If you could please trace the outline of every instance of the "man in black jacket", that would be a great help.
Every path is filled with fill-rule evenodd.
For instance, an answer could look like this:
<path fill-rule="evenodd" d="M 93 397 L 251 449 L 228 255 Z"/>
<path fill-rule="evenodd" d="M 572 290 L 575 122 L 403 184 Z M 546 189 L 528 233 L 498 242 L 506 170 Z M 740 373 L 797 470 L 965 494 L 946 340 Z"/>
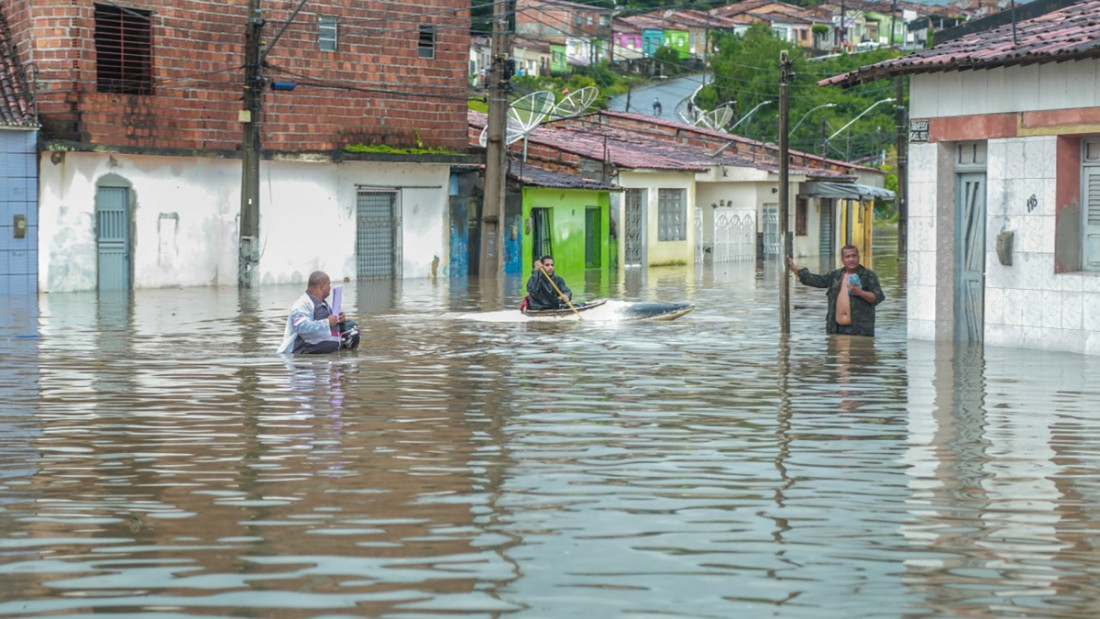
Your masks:
<path fill-rule="evenodd" d="M 528 294 L 528 309 L 534 310 L 555 309 L 566 306 L 571 299 L 571 292 L 561 277 L 554 274 L 554 258 L 549 255 L 545 255 L 535 261 L 534 271 L 528 280 L 526 286 Z"/>
<path fill-rule="evenodd" d="M 841 251 L 843 267 L 825 274 L 813 274 L 807 269 L 798 267 L 791 257 L 787 257 L 787 265 L 792 272 L 796 273 L 801 283 L 814 287 L 827 288 L 828 306 L 826 320 L 826 332 L 830 334 L 844 334 L 874 336 L 876 305 L 885 299 L 877 274 L 860 264 L 859 249 L 852 245 L 845 245 Z"/>

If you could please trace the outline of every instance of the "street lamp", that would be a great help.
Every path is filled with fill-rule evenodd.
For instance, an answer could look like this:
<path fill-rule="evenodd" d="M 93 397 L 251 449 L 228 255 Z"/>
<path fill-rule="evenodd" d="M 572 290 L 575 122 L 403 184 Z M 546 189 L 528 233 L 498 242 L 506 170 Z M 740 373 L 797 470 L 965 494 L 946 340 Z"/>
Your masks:
<path fill-rule="evenodd" d="M 819 109 L 826 108 L 836 107 L 836 103 L 827 103 L 812 108 L 795 124 L 793 128 L 788 131 L 789 134 L 793 135 L 796 130 L 809 115 L 813 112 Z"/>
<path fill-rule="evenodd" d="M 896 98 L 887 98 L 875 102 L 870 106 L 830 136 L 824 140 L 826 146 L 830 140 L 831 140 L 845 130 L 855 122 L 868 113 L 877 106 L 883 103 L 894 102 Z"/>
<path fill-rule="evenodd" d="M 743 122 L 751 117 L 755 111 L 764 105 L 768 104 L 773 102 L 767 100 L 762 102 L 753 108 L 732 126 L 725 130 L 729 133 Z"/>

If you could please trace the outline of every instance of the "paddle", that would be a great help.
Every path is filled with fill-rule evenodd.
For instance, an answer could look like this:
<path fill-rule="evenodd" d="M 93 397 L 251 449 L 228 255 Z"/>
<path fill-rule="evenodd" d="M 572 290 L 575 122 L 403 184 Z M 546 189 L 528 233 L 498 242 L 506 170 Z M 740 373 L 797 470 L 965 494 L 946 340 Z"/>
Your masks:
<path fill-rule="evenodd" d="M 538 269 L 547 279 L 560 298 L 562 298 L 564 295 L 540 262 L 535 262 Z M 568 297 L 565 297 L 565 301 L 569 307 L 577 316 L 579 321 L 583 319 L 578 310 L 573 305 Z"/>

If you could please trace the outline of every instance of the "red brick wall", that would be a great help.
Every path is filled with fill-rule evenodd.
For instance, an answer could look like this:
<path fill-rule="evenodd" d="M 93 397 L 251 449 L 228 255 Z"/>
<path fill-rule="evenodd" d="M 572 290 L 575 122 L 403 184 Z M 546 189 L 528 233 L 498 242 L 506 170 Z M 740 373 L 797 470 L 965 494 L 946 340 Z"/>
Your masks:
<path fill-rule="evenodd" d="M 466 80 L 469 33 L 469 3 L 458 0 L 428 0 L 410 4 L 378 1 L 310 0 L 268 55 L 265 76 L 272 81 L 296 81 L 296 91 L 263 93 L 262 149 L 286 152 L 330 150 L 356 143 L 402 146 L 439 146 L 466 151 Z M 154 94 L 146 96 L 97 93 L 93 0 L 24 0 L 9 18 L 24 62 L 33 61 L 39 66 L 39 103 L 44 135 L 94 145 L 163 149 L 238 151 L 242 135 L 237 113 L 241 108 L 247 0 L 152 0 L 116 2 L 117 6 L 153 11 Z M 260 0 L 266 22 L 263 39 L 270 43 L 298 2 Z M 336 17 L 340 20 L 337 52 L 321 52 L 318 43 L 318 16 Z M 435 59 L 419 59 L 417 49 L 419 24 L 436 25 Z"/>

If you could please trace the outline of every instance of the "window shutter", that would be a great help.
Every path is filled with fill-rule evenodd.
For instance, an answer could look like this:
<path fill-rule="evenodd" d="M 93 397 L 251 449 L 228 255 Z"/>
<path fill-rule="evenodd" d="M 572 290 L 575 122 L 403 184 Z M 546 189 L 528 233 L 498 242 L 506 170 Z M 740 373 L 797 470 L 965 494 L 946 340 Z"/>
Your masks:
<path fill-rule="evenodd" d="M 1084 237 L 1082 257 L 1083 269 L 1087 271 L 1100 271 L 1100 167 L 1087 167 L 1083 169 L 1085 190 L 1082 202 L 1082 216 Z"/>

